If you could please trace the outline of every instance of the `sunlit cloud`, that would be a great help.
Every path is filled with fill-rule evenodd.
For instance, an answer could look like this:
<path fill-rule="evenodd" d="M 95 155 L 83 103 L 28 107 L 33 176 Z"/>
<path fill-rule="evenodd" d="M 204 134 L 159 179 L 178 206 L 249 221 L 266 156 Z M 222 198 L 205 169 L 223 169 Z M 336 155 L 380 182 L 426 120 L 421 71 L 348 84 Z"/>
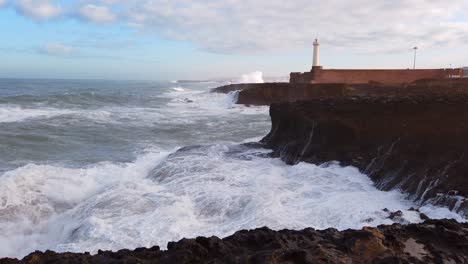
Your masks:
<path fill-rule="evenodd" d="M 468 45 L 468 18 L 459 15 L 468 12 L 468 3 L 464 0 L 453 0 L 448 5 L 446 1 L 434 0 L 406 0 L 384 1 L 358 0 L 353 1 L 331 0 L 326 1 L 310 0 L 285 1 L 281 0 L 226 0 L 222 1 L 200 0 L 132 0 L 81 0 L 67 5 L 66 11 L 45 0 L 16 0 L 15 4 L 22 14 L 38 19 L 43 19 L 57 16 L 62 13 L 64 18 L 78 18 L 97 24 L 106 24 L 119 23 L 144 34 L 155 34 L 169 39 L 190 42 L 199 49 L 210 52 L 235 54 L 244 53 L 256 53 L 260 51 L 284 51 L 310 46 L 314 38 L 318 37 L 330 47 L 351 49 L 356 52 L 397 52 L 409 49 L 415 45 L 422 45 L 426 47 L 439 46 Z"/>
<path fill-rule="evenodd" d="M 116 18 L 115 14 L 111 11 L 109 7 L 105 6 L 100 6 L 92 4 L 88 4 L 86 5 L 81 7 L 79 11 L 79 14 L 85 19 L 92 22 L 99 23 L 108 23 L 113 22 L 117 19 Z M 107 1 L 105 2 L 109 2 L 111 1 Z"/>
<path fill-rule="evenodd" d="M 54 4 L 49 0 L 17 0 L 13 2 L 14 6 L 19 13 L 23 15 L 31 18 L 37 20 L 45 20 L 53 18 L 60 16 L 62 11 L 60 7 Z"/>

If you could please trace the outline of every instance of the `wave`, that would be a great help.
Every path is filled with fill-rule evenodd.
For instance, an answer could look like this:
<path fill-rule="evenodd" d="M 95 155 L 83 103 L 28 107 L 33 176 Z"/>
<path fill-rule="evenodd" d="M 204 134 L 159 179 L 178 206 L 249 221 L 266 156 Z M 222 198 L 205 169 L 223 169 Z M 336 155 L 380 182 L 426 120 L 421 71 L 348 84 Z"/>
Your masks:
<path fill-rule="evenodd" d="M 97 93 L 93 91 L 86 91 L 88 92 L 71 93 L 55 94 L 49 95 L 45 94 L 37 95 L 23 95 L 4 97 L 0 97 L 0 103 L 11 104 L 32 105 L 45 104 L 49 106 L 69 107 L 86 106 L 115 105 L 123 104 L 128 102 L 128 94 L 127 97 L 117 94 L 103 94 Z"/>
<path fill-rule="evenodd" d="M 273 229 L 301 229 L 307 227 L 321 229 L 332 227 L 343 229 L 394 223 L 382 209 L 399 210 L 404 211 L 404 222 L 421 222 L 415 212 L 404 210 L 413 205 L 398 191 L 386 192 L 377 190 L 370 179 L 355 168 L 335 165 L 319 166 L 303 163 L 293 166 L 288 166 L 278 159 L 262 158 L 270 151 L 250 148 L 240 145 L 218 144 L 212 145 L 185 147 L 170 153 L 155 151 L 142 155 L 133 163 L 116 163 L 108 162 L 82 168 L 70 168 L 58 166 L 32 164 L 7 172 L 0 176 L 0 255 L 20 257 L 36 249 L 79 252 L 87 251 L 95 252 L 99 249 L 117 249 L 159 245 L 164 248 L 167 242 L 179 240 L 184 237 L 209 236 L 213 235 L 224 237 L 238 230 L 267 226 Z M 461 218 L 446 209 L 426 207 L 420 209 L 430 216 Z"/>
<path fill-rule="evenodd" d="M 227 94 L 230 101 L 235 104 L 236 103 L 237 103 L 239 96 L 239 91 L 232 91 Z"/>
<path fill-rule="evenodd" d="M 127 187 L 132 189 L 133 182 L 142 182 L 152 168 L 168 154 L 165 153 L 151 153 L 141 157 L 134 162 L 121 164 L 108 162 L 98 164 L 84 168 L 70 168 L 57 166 L 32 164 L 7 172 L 0 176 L 0 256 L 22 256 L 37 249 L 41 250 L 50 249 L 60 250 L 60 243 L 72 239 L 76 228 L 85 221 L 93 219 L 84 219 L 85 212 L 71 217 L 78 207 L 88 206 L 89 210 L 105 209 L 97 203 L 98 197 L 109 193 L 125 195 L 124 191 Z M 128 207 L 134 206 L 128 203 Z"/>
<path fill-rule="evenodd" d="M 73 113 L 73 111 L 67 110 L 49 108 L 37 109 L 32 109 L 24 108 L 17 106 L 8 106 L 4 107 L 0 107 L 0 123 L 17 122 L 23 121 L 28 119 L 41 118 L 50 118 L 56 116 L 65 115 Z"/>

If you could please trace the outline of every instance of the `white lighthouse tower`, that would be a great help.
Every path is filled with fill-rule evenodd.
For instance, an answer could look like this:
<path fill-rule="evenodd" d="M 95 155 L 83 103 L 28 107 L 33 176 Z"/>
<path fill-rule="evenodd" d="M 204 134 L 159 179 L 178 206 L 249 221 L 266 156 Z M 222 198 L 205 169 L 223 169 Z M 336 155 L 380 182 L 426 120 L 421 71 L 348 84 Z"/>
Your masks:
<path fill-rule="evenodd" d="M 313 61 L 312 70 L 316 69 L 317 68 L 321 68 L 319 64 L 319 48 L 320 44 L 317 38 L 316 38 L 313 44 L 314 48 L 313 55 Z"/>

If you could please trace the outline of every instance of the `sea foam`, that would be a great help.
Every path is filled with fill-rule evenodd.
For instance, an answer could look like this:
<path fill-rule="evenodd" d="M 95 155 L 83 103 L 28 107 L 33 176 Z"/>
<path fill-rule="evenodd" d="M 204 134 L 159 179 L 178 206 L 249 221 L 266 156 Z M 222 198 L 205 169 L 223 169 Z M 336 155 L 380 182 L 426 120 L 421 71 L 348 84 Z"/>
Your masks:
<path fill-rule="evenodd" d="M 377 190 L 370 179 L 355 168 L 336 165 L 319 166 L 305 163 L 289 166 L 278 159 L 262 158 L 270 150 L 252 149 L 238 145 L 217 144 L 183 148 L 168 155 L 163 152 L 154 152 L 142 155 L 135 162 L 122 164 L 109 162 L 78 169 L 47 165 L 28 165 L 3 174 L 0 178 L 0 222 L 0 255 L 21 257 L 32 251 L 50 249 L 60 251 L 95 252 L 99 249 L 117 249 L 159 245 L 164 249 L 168 241 L 176 241 L 184 237 L 209 236 L 214 235 L 225 237 L 239 230 L 267 226 L 274 229 L 299 229 L 310 227 L 321 229 L 332 227 L 340 229 L 357 228 L 367 225 L 392 224 L 383 208 L 403 211 L 407 222 L 421 222 L 419 218 L 406 209 L 415 205 L 405 199 L 404 195 L 397 191 L 385 192 Z M 445 209 L 425 207 L 424 212 L 430 216 L 463 219 Z"/>
<path fill-rule="evenodd" d="M 73 95 L 66 95 L 67 105 L 60 96 L 53 105 L 44 104 L 48 99 L 41 97 L 40 104 L 16 102 L 21 105 L 0 105 L 0 121 L 14 131 L 18 123 L 33 121 L 33 128 L 52 127 L 45 132 L 59 139 L 56 143 L 62 159 L 14 164 L 0 175 L 0 256 L 21 257 L 35 250 L 51 250 L 95 253 L 99 249 L 120 249 L 159 245 L 164 249 L 169 241 L 176 241 L 184 237 L 211 236 L 225 237 L 239 230 L 267 226 L 274 229 L 333 228 L 343 229 L 394 223 L 382 209 L 402 210 L 404 222 L 421 222 L 419 216 L 407 208 L 418 207 L 398 191 L 384 192 L 375 188 L 371 180 L 353 167 L 343 167 L 333 163 L 322 166 L 304 163 L 290 166 L 278 159 L 265 158 L 271 151 L 239 145 L 235 142 L 258 141 L 269 129 L 268 107 L 256 106 L 248 107 L 235 104 L 237 93 L 227 95 L 209 92 L 207 88 L 171 84 L 159 92 L 149 89 L 142 97 L 145 104 L 124 104 L 129 96 L 114 96 L 108 101 L 105 96 L 98 96 L 99 100 L 88 102 L 96 96 L 90 93 L 76 101 Z M 123 140 L 118 142 L 138 142 L 138 149 L 147 148 L 131 155 L 131 162 L 119 162 L 112 159 L 112 152 L 104 152 L 105 162 L 81 164 L 73 160 L 75 154 L 62 146 L 69 138 L 73 143 L 93 145 L 85 149 L 91 154 L 94 149 L 103 149 L 102 142 L 111 137 L 110 133 Z M 419 209 L 430 217 L 464 219 L 445 208 L 425 206 Z M 40 145 L 33 149 L 33 142 L 27 142 L 27 151 L 43 151 Z M 105 132 L 98 140 L 99 129 Z M 177 144 L 188 145 L 177 150 Z M 63 137 L 63 131 L 67 132 L 69 137 Z M 90 137 L 82 137 L 90 131 Z"/>

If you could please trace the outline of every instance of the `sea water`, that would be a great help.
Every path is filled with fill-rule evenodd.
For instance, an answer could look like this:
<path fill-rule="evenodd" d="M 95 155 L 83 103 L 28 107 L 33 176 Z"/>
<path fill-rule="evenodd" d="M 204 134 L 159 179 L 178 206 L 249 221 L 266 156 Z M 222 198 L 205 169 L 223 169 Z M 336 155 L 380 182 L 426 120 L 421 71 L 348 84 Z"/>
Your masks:
<path fill-rule="evenodd" d="M 421 222 L 418 214 L 407 209 L 415 205 L 397 190 L 388 192 L 378 191 L 368 177 L 352 167 L 343 167 L 336 163 L 325 165 L 300 163 L 294 166 L 287 165 L 278 159 L 267 158 L 269 150 L 249 146 L 242 143 L 259 141 L 269 130 L 271 125 L 267 107 L 234 105 L 236 94 L 209 93 L 210 89 L 226 82 L 180 82 L 37 80 L 17 80 L 1 79 L 0 84 L 0 257 L 22 257 L 35 250 L 47 250 L 95 253 L 99 249 L 114 250 L 159 245 L 163 248 L 171 241 L 199 236 L 228 236 L 239 230 L 266 226 L 273 229 L 332 228 L 343 229 L 394 223 L 382 209 L 403 210 L 405 222 Z M 464 221 L 460 216 L 443 208 L 424 206 L 419 210 L 434 218 L 453 218 Z"/>

